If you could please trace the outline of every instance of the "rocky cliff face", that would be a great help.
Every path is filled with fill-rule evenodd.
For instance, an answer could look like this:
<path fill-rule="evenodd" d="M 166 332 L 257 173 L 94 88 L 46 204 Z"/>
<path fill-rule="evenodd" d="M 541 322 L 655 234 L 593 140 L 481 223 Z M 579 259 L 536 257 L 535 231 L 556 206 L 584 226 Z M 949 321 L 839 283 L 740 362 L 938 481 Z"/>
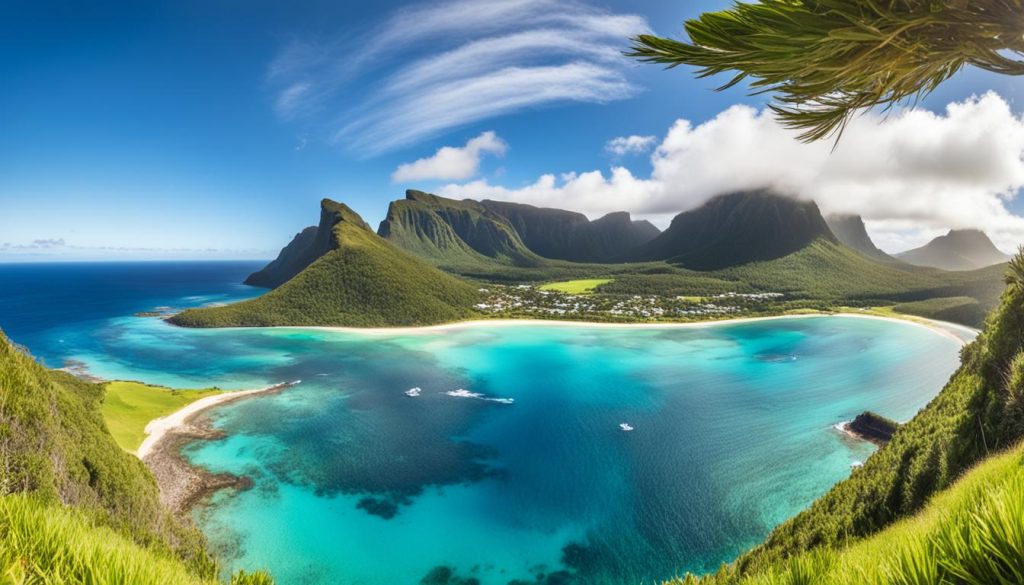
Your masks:
<path fill-rule="evenodd" d="M 453 200 L 409 189 L 406 194 L 406 199 L 392 202 L 386 218 L 379 227 L 378 234 L 406 250 L 444 264 L 485 259 L 498 260 L 521 266 L 534 266 L 541 260 L 527 248 L 511 225 L 503 218 L 492 213 L 478 202 L 470 200 Z"/>
<path fill-rule="evenodd" d="M 667 230 L 637 250 L 629 259 L 635 261 L 664 260 L 696 270 L 714 270 L 756 261 L 772 260 L 798 251 L 819 239 L 838 243 L 814 202 L 797 200 L 767 191 L 735 193 L 716 197 L 697 209 L 677 215 Z"/>
<path fill-rule="evenodd" d="M 830 229 L 840 242 L 867 257 L 877 261 L 891 262 L 895 259 L 876 247 L 866 230 L 863 220 L 859 215 L 833 214 L 826 217 L 826 221 Z"/>
<path fill-rule="evenodd" d="M 334 231 L 335 225 L 346 217 L 354 216 L 365 227 L 365 222 L 346 207 L 325 198 L 321 203 L 321 212 L 319 224 L 305 229 L 296 235 L 290 243 L 279 253 L 278 257 L 262 269 L 248 276 L 244 284 L 268 288 L 276 288 L 285 283 L 319 258 L 337 246 Z"/>
<path fill-rule="evenodd" d="M 546 258 L 580 262 L 606 262 L 625 255 L 638 246 L 651 240 L 661 232 L 647 221 L 632 221 L 628 212 L 614 212 L 592 222 L 585 215 L 574 212 L 501 201 L 485 200 L 480 203 L 490 211 L 505 218 L 513 227 L 531 251 Z"/>

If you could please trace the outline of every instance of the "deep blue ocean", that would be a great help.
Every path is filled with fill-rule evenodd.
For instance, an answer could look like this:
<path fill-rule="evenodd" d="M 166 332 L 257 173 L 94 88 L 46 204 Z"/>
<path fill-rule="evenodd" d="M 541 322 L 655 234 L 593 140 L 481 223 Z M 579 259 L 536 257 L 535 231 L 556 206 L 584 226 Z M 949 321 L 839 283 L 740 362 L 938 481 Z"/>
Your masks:
<path fill-rule="evenodd" d="M 258 387 L 300 379 L 302 383 L 280 394 L 236 402 L 212 413 L 228 439 L 190 444 L 185 453 L 198 465 L 252 477 L 252 490 L 220 493 L 195 511 L 195 519 L 230 568 L 269 568 L 282 585 L 317 584 L 523 585 L 528 583 L 605 585 L 651 583 L 688 571 L 708 571 L 735 557 L 849 474 L 874 448 L 839 434 L 833 425 L 868 409 L 907 420 L 940 389 L 958 363 L 958 341 L 913 324 L 843 317 L 822 317 L 671 329 L 489 326 L 411 334 L 344 332 L 305 329 L 185 330 L 132 314 L 159 306 L 186 307 L 246 298 L 261 291 L 238 285 L 255 263 L 156 263 L 46 266 L 0 265 L 0 328 L 52 365 L 75 359 L 100 377 L 137 379 L 176 386 Z"/>

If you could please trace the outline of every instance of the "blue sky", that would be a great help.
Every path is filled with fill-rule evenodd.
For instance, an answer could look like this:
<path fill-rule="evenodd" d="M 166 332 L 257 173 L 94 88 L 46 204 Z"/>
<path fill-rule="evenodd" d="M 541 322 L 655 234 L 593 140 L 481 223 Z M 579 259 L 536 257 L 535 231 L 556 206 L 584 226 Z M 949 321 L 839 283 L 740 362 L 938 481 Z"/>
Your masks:
<path fill-rule="evenodd" d="M 406 187 L 464 193 L 468 182 L 488 197 L 492 186 L 512 198 L 543 175 L 624 169 L 641 178 L 652 174 L 648 152 L 614 155 L 605 146 L 615 137 L 654 136 L 657 145 L 680 117 L 698 126 L 738 103 L 761 107 L 764 98 L 749 98 L 740 87 L 720 94 L 709 90 L 722 80 L 695 80 L 689 72 L 608 59 L 607 54 L 628 46 L 609 23 L 620 23 L 623 31 L 638 22 L 663 35 L 680 35 L 682 20 L 728 4 L 717 1 L 547 2 L 540 0 L 345 3 L 182 1 L 168 2 L 4 2 L 0 10 L 0 129 L 0 259 L 122 257 L 269 258 L 299 229 L 316 221 L 318 200 L 326 196 L 348 203 L 374 225 Z M 401 84 L 411 66 L 461 48 L 547 30 L 569 31 L 594 50 L 592 54 L 549 55 L 528 45 L 478 64 L 523 69 L 526 83 L 540 79 L 537 67 L 553 67 L 552 82 L 514 92 L 504 86 L 482 103 L 474 103 L 475 88 L 458 98 L 459 113 L 450 120 L 436 112 L 414 112 L 430 99 L 447 100 L 446 94 L 416 94 L 416 87 L 387 95 L 382 88 Z M 430 157 L 442 146 L 459 146 L 489 130 L 505 145 L 504 154 L 484 154 L 473 177 L 395 182 L 391 179 L 399 165 Z M 993 89 L 1018 117 L 1022 81 L 967 70 L 922 104 L 941 113 L 945 105 Z M 877 218 L 888 234 L 910 233 L 919 239 L 942 228 L 940 217 L 918 227 L 905 222 L 917 212 L 878 212 Z M 592 74 L 583 82 L 565 76 L 568 64 L 592 67 Z M 490 20 L 473 11 L 508 3 L 509 14 Z M 468 74 L 469 81 L 493 80 L 495 69 Z M 374 36 L 392 35 L 388 45 L 371 51 Z M 1010 200 L 1007 211 L 1015 216 L 1020 206 Z M 304 92 L 305 103 L 288 99 Z M 665 210 L 648 214 L 665 220 Z M 451 14 L 438 22 L 427 17 Z M 679 200 L 680 210 L 693 201 Z"/>

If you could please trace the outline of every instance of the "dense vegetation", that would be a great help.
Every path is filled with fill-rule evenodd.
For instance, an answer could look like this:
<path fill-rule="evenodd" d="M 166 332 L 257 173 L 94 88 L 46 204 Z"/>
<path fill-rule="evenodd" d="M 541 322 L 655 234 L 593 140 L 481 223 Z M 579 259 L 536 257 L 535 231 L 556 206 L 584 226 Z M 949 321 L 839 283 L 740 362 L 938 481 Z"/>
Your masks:
<path fill-rule="evenodd" d="M 426 325 L 463 319 L 474 314 L 472 308 L 479 298 L 477 287 L 444 272 L 400 249 L 371 231 L 358 215 L 342 204 L 324 202 L 333 217 L 334 248 L 283 285 L 258 298 L 226 306 L 188 310 L 172 318 L 172 322 L 183 326 L 200 327 L 291 325 L 328 325 L 365 327 Z"/>
<path fill-rule="evenodd" d="M 61 372 L 47 370 L 0 334 L 0 572 L 15 583 L 138 583 L 156 567 L 173 566 L 172 575 L 191 575 L 191 582 L 216 581 L 217 565 L 205 551 L 203 537 L 191 526 L 175 518 L 160 505 L 156 482 L 143 463 L 120 448 L 105 427 L 101 412 L 104 388 Z M 102 579 L 90 581 L 87 575 L 103 575 Z M 148 573 L 134 572 L 148 566 Z"/>
<path fill-rule="evenodd" d="M 1024 483 L 1024 448 L 1018 446 L 1007 452 L 990 458 L 931 501 L 923 511 L 843 550 L 823 549 L 799 555 L 756 574 L 740 576 L 728 568 L 702 579 L 692 576 L 674 580 L 669 585 L 838 585 L 861 584 L 884 585 L 978 585 L 1015 584 L 1024 582 Z"/>
<path fill-rule="evenodd" d="M 1024 435 L 1024 265 L 1024 259 L 1013 262 L 1009 279 L 1000 307 L 991 315 L 982 334 L 962 351 L 962 365 L 939 395 L 910 421 L 900 427 L 888 444 L 804 512 L 778 527 L 763 544 L 742 556 L 732 568 L 725 570 L 715 583 L 739 583 L 739 577 L 780 571 L 792 557 L 810 558 L 802 554 L 817 550 L 832 550 L 852 544 L 883 529 L 899 519 L 918 512 L 933 495 L 951 485 L 962 474 L 990 454 L 1017 444 Z M 1024 543 L 1017 541 L 1019 555 L 1024 548 Z"/>
<path fill-rule="evenodd" d="M 982 304 L 975 298 L 964 296 L 943 297 L 897 304 L 891 309 L 898 313 L 951 322 L 969 324 L 981 323 L 984 319 L 986 311 Z"/>

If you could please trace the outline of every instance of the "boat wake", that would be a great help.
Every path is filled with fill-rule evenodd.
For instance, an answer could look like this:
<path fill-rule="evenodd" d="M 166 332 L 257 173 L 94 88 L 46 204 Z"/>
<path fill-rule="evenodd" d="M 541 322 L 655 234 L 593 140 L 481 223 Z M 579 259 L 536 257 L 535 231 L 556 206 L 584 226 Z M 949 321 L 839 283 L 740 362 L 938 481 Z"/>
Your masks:
<path fill-rule="evenodd" d="M 488 397 L 480 393 L 471 392 L 464 389 L 457 389 L 459 390 L 448 391 L 443 394 L 458 398 L 470 398 L 503 404 L 514 404 L 514 398 L 498 398 Z"/>

